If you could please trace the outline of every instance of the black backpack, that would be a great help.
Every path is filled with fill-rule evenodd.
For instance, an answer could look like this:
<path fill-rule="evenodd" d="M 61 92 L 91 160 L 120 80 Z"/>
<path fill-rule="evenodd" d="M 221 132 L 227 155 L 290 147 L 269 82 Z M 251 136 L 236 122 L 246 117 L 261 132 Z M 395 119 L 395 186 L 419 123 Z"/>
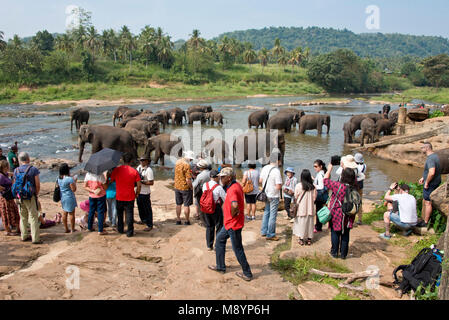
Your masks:
<path fill-rule="evenodd" d="M 443 254 L 439 250 L 430 248 L 423 248 L 409 265 L 400 265 L 392 272 L 395 279 L 394 283 L 400 286 L 397 290 L 401 290 L 402 294 L 408 293 L 412 289 L 416 292 L 417 289 L 421 284 L 423 289 L 430 285 L 432 289 L 439 285 L 439 279 L 441 275 Z M 398 270 L 402 270 L 402 279 L 398 280 L 397 274 Z"/>
<path fill-rule="evenodd" d="M 358 191 L 354 186 L 351 186 L 347 184 L 345 184 L 346 188 L 346 191 L 343 203 L 341 205 L 342 212 L 347 216 L 351 217 L 356 215 L 360 208 L 362 204 L 362 200 Z"/>

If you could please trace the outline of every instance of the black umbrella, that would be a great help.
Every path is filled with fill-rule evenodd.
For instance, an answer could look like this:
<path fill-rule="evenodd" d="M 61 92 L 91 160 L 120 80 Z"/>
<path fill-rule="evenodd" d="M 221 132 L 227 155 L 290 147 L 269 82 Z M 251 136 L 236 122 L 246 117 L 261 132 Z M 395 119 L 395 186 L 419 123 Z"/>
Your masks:
<path fill-rule="evenodd" d="M 119 164 L 122 154 L 122 152 L 115 150 L 106 148 L 94 154 L 92 154 L 85 166 L 85 170 L 91 173 L 98 175 L 106 171 L 115 167 Z"/>

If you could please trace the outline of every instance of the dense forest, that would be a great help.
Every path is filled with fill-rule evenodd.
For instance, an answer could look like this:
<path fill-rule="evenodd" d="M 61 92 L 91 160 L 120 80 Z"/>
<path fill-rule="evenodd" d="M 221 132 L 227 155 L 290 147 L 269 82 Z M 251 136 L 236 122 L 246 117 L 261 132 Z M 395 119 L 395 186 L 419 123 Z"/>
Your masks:
<path fill-rule="evenodd" d="M 340 30 L 330 28 L 308 27 L 310 28 L 286 27 L 271 27 L 257 30 L 253 29 L 242 31 L 237 31 L 225 33 L 216 38 L 216 41 L 225 37 L 234 38 L 240 41 L 252 43 L 256 50 L 263 48 L 271 49 L 276 38 L 279 38 L 285 46 L 287 50 L 291 50 L 297 47 L 309 47 L 313 55 L 327 53 L 342 48 L 350 49 L 360 56 L 365 57 L 391 57 L 407 55 L 419 57 L 423 58 L 444 53 L 449 54 L 449 40 L 442 37 L 375 33 L 357 34 L 346 29 Z"/>

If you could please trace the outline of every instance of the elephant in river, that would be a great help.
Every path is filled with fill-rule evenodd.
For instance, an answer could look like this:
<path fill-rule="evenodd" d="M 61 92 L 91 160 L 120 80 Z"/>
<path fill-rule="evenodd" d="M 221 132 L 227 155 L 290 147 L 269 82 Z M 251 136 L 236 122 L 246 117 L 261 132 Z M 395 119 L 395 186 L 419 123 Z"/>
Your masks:
<path fill-rule="evenodd" d="M 205 114 L 206 120 L 208 120 L 209 124 L 214 125 L 214 122 L 217 122 L 218 125 L 223 125 L 223 118 L 224 118 L 221 112 L 210 112 Z"/>
<path fill-rule="evenodd" d="M 294 121 L 295 121 L 294 125 L 296 128 L 296 123 L 297 123 L 299 127 L 299 124 L 301 117 L 305 115 L 305 113 L 303 110 L 294 108 L 281 108 L 283 109 L 279 110 L 278 114 L 284 113 L 288 113 L 295 114 Z"/>
<path fill-rule="evenodd" d="M 163 109 L 159 110 L 156 114 L 160 114 L 165 123 L 164 127 L 165 129 L 165 124 L 166 126 L 169 122 L 170 118 L 170 114 L 167 110 Z"/>
<path fill-rule="evenodd" d="M 126 106 L 121 106 L 117 108 L 113 116 L 113 125 L 115 128 L 115 121 L 118 120 L 122 120 L 123 118 L 124 113 L 131 109 L 130 108 Z"/>
<path fill-rule="evenodd" d="M 292 124 L 294 124 L 296 119 L 296 114 L 290 113 L 278 113 L 270 118 L 268 122 L 267 129 L 270 130 L 275 129 L 279 130 L 283 130 L 288 133 L 291 132 Z"/>
<path fill-rule="evenodd" d="M 354 140 L 356 131 L 361 129 L 361 125 L 362 121 L 366 118 L 371 118 L 374 122 L 378 122 L 377 121 L 385 118 L 384 115 L 380 114 L 372 113 L 367 113 L 369 114 L 365 114 L 355 115 L 350 118 L 351 128 L 351 135 L 353 140 Z"/>
<path fill-rule="evenodd" d="M 206 114 L 202 112 L 193 112 L 189 114 L 189 125 L 193 124 L 193 122 L 198 121 L 202 122 L 200 123 L 202 124 L 206 123 Z"/>
<path fill-rule="evenodd" d="M 344 137 L 344 143 L 351 144 L 349 143 L 353 143 L 352 126 L 351 121 L 350 123 L 349 121 L 345 123 L 343 127 Z"/>
<path fill-rule="evenodd" d="M 280 153 L 280 161 L 283 165 L 285 150 L 285 136 L 282 131 L 277 133 L 269 132 L 258 132 L 255 130 L 249 130 L 247 133 L 237 136 L 233 144 L 234 158 L 234 162 L 236 166 L 240 167 L 243 162 L 247 160 L 258 161 L 256 160 L 262 159 L 262 164 L 268 164 L 270 161 L 270 157 L 272 153 L 276 152 Z"/>
<path fill-rule="evenodd" d="M 213 110 L 211 106 L 192 106 L 187 109 L 187 115 L 189 115 L 194 112 L 199 112 L 208 113 L 213 112 Z"/>
<path fill-rule="evenodd" d="M 376 124 L 373 119 L 366 117 L 361 123 L 361 131 L 362 129 L 361 136 L 361 142 L 360 146 L 364 146 L 365 141 L 365 137 L 368 137 L 368 143 L 373 143 L 375 142 L 376 132 Z"/>
<path fill-rule="evenodd" d="M 79 108 L 75 109 L 70 112 L 71 120 L 71 133 L 73 129 L 73 121 L 75 121 L 75 125 L 78 132 L 82 124 L 88 124 L 89 119 L 90 115 L 88 110 L 84 108 Z"/>
<path fill-rule="evenodd" d="M 203 154 L 205 158 L 209 157 L 211 161 L 209 162 L 220 163 L 224 163 L 229 164 L 232 162 L 230 158 L 230 149 L 228 143 L 220 139 L 216 138 L 211 138 L 205 142 L 205 146 L 203 150 Z"/>
<path fill-rule="evenodd" d="M 124 120 L 136 117 L 142 114 L 143 110 L 144 109 L 140 110 L 131 109 L 127 111 L 123 114 L 123 120 Z"/>
<path fill-rule="evenodd" d="M 131 129 L 135 129 L 142 132 L 146 135 L 147 138 L 150 138 L 151 136 L 158 135 L 159 133 L 159 123 L 156 121 L 148 121 L 136 119 L 131 119 L 133 120 L 128 121 L 125 126 L 124 128 L 129 130 Z"/>
<path fill-rule="evenodd" d="M 171 119 L 173 125 L 182 125 L 184 117 L 185 118 L 187 123 L 187 119 L 185 111 L 177 107 L 169 110 L 168 111 L 170 115 L 170 119 Z"/>
<path fill-rule="evenodd" d="M 382 110 L 382 114 L 388 117 L 389 114 L 391 110 L 391 106 L 389 104 L 385 104 L 387 105 L 384 105 Z"/>
<path fill-rule="evenodd" d="M 161 134 L 148 139 L 144 154 L 144 155 L 151 159 L 151 152 L 155 150 L 154 161 L 155 165 L 160 160 L 161 165 L 164 166 L 165 162 L 164 160 L 164 156 L 167 155 L 177 156 L 178 158 L 182 156 L 182 152 L 183 148 L 182 142 L 180 138 L 170 134 Z"/>
<path fill-rule="evenodd" d="M 164 131 L 168 120 L 167 119 L 165 114 L 159 113 L 151 113 L 143 114 L 143 113 L 131 119 L 135 119 L 148 121 L 152 121 L 157 122 L 161 124 L 163 128 Z"/>
<path fill-rule="evenodd" d="M 331 120 L 330 115 L 312 114 L 310 115 L 304 115 L 300 120 L 299 133 L 304 134 L 306 130 L 317 130 L 319 135 L 323 134 L 322 133 L 322 126 L 325 125 L 327 126 L 327 134 L 329 134 Z"/>
<path fill-rule="evenodd" d="M 269 118 L 269 111 L 265 109 L 266 110 L 261 110 L 253 112 L 249 115 L 248 120 L 248 128 L 251 129 L 253 125 L 254 126 L 258 129 L 259 125 L 262 130 L 265 124 L 265 128 L 267 128 L 267 126 Z"/>
<path fill-rule="evenodd" d="M 78 140 L 79 144 L 79 161 L 81 164 L 85 144 L 89 142 L 92 146 L 92 154 L 98 152 L 104 148 L 108 148 L 131 154 L 136 161 L 137 157 L 137 146 L 131 135 L 127 130 L 110 126 L 90 125 L 82 125 L 79 132 L 79 136 Z"/>

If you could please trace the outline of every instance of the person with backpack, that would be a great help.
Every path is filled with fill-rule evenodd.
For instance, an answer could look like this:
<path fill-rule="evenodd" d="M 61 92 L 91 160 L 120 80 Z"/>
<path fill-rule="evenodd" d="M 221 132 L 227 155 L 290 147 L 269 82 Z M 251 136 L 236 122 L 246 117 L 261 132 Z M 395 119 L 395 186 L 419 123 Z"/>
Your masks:
<path fill-rule="evenodd" d="M 357 176 L 357 186 L 359 194 L 361 199 L 363 199 L 363 194 L 364 182 L 367 169 L 367 167 L 365 163 L 364 162 L 364 158 L 362 154 L 360 153 L 356 153 L 354 157 L 354 159 L 357 165 L 357 172 L 359 173 Z M 358 218 L 357 225 L 362 225 L 363 208 L 360 205 L 360 209 L 357 215 Z"/>
<path fill-rule="evenodd" d="M 317 196 L 315 202 L 316 212 L 319 212 L 324 205 L 325 205 L 327 201 L 329 196 L 327 188 L 324 185 L 324 176 L 327 171 L 325 164 L 322 160 L 318 159 L 314 162 L 314 169 L 317 174 L 313 181 L 314 186 L 317 191 Z M 314 233 L 322 232 L 322 224 L 319 220 L 317 215 L 315 224 Z"/>
<path fill-rule="evenodd" d="M 257 166 L 255 162 L 249 161 L 248 166 L 248 170 L 244 172 L 242 181 L 242 185 L 244 192 L 246 188 L 251 189 L 251 185 L 252 187 L 252 191 L 245 193 L 245 199 L 247 210 L 247 215 L 246 217 L 248 221 L 252 221 L 256 220 L 256 196 L 259 191 L 259 178 L 260 174 L 256 167 Z"/>
<path fill-rule="evenodd" d="M 0 194 L 0 212 L 7 236 L 16 236 L 20 235 L 20 227 L 19 229 L 20 220 L 19 211 L 11 190 L 13 184 L 10 178 L 9 165 L 8 160 L 0 160 L 0 185 L 3 190 Z"/>
<path fill-rule="evenodd" d="M 311 174 L 309 170 L 305 169 L 301 172 L 300 181 L 296 186 L 294 195 L 297 203 L 297 212 L 293 227 L 293 232 L 298 238 L 298 243 L 302 246 L 312 244 L 314 225 L 316 212 L 315 201 L 317 196 L 317 192 L 314 186 Z"/>
<path fill-rule="evenodd" d="M 397 200 L 398 204 L 398 212 L 394 212 L 393 206 L 389 206 L 389 211 L 384 213 L 385 232 L 379 235 L 382 239 L 389 240 L 391 239 L 390 228 L 390 223 L 392 223 L 404 231 L 404 236 L 407 236 L 411 234 L 418 221 L 416 200 L 415 197 L 409 194 L 410 188 L 407 184 L 401 184 L 399 187 L 397 183 L 392 183 L 383 200 L 392 203 Z M 393 195 L 390 195 L 393 191 L 397 192 Z"/>
<path fill-rule="evenodd" d="M 346 168 L 343 170 L 339 181 L 330 180 L 330 177 L 333 167 L 332 163 L 330 163 L 324 177 L 324 186 L 332 192 L 329 203 L 329 206 L 331 217 L 329 224 L 331 231 L 331 251 L 330 253 L 332 257 L 337 258 L 346 259 L 349 248 L 349 239 L 350 229 L 352 229 L 355 218 L 354 214 L 351 216 L 344 214 L 342 208 L 345 201 L 346 192 L 349 192 L 351 187 L 355 189 L 356 179 L 355 171 L 350 168 Z"/>
<path fill-rule="evenodd" d="M 294 168 L 290 167 L 289 167 L 283 172 L 286 176 L 286 178 L 283 187 L 282 187 L 284 199 L 284 206 L 287 213 L 286 219 L 290 219 L 290 205 L 293 197 L 295 193 L 295 188 L 298 182 L 297 178 L 295 177 L 295 173 Z"/>
<path fill-rule="evenodd" d="M 203 189 L 203 185 L 210 180 L 210 172 L 208 169 L 209 165 L 207 161 L 201 158 L 196 165 L 199 171 L 192 183 L 194 196 L 195 200 L 195 205 L 199 209 L 198 212 L 200 220 L 203 225 L 201 226 L 206 226 L 206 223 L 204 213 L 200 209 L 200 200 L 202 195 Z"/>
<path fill-rule="evenodd" d="M 32 244 L 39 244 L 43 243 L 40 237 L 40 225 L 38 207 L 38 197 L 40 190 L 40 171 L 30 164 L 30 158 L 27 152 L 21 152 L 19 155 L 19 160 L 20 166 L 14 170 L 14 184 L 12 190 L 14 197 L 20 200 L 19 204 L 20 206 L 20 223 L 21 237 L 22 241 L 27 241 L 32 240 Z M 30 224 L 31 230 L 31 238 L 28 234 L 28 224 Z"/>
<path fill-rule="evenodd" d="M 219 183 L 218 170 L 210 170 L 210 181 L 204 183 L 202 189 L 203 193 L 199 202 L 201 211 L 204 215 L 206 227 L 206 244 L 209 251 L 215 250 L 213 249 L 215 235 L 220 231 L 223 225 L 223 216 L 222 207 L 221 207 L 225 200 L 226 194 L 223 188 Z"/>

